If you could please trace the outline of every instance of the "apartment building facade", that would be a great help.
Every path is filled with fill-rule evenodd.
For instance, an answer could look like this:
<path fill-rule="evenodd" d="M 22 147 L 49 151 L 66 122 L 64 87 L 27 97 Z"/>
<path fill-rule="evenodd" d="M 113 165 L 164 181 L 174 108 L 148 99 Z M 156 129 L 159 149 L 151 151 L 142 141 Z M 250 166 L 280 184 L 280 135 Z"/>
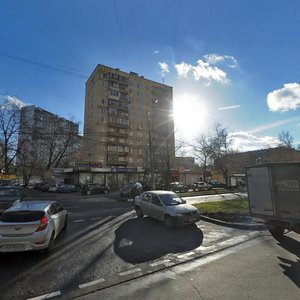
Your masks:
<path fill-rule="evenodd" d="M 128 73 L 99 64 L 86 82 L 84 129 L 85 148 L 84 153 L 85 160 L 100 163 L 103 170 L 107 175 L 106 183 L 119 186 L 128 181 L 138 180 L 142 182 L 144 174 L 149 175 L 151 167 L 151 158 L 155 173 L 158 177 L 164 161 L 167 165 L 175 157 L 174 134 L 174 122 L 172 117 L 173 107 L 173 95 L 172 87 L 149 80 L 133 72 Z"/>
<path fill-rule="evenodd" d="M 62 117 L 47 111 L 35 105 L 22 107 L 20 115 L 20 124 L 19 145 L 22 144 L 21 153 L 18 158 L 18 164 L 22 163 L 22 159 L 21 154 L 26 155 L 27 163 L 28 163 L 29 158 L 31 162 L 35 161 L 36 166 L 42 169 L 47 169 L 51 167 L 57 167 L 63 163 L 64 159 L 68 157 L 68 161 L 73 159 L 72 155 L 76 153 L 80 144 L 78 141 L 79 125 Z M 48 163 L 54 162 L 51 166 Z"/>

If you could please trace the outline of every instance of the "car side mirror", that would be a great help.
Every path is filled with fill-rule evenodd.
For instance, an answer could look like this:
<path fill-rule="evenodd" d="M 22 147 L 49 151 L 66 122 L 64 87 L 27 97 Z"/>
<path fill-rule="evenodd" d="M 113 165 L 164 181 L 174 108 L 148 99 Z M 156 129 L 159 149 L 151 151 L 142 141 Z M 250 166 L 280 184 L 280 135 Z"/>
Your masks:
<path fill-rule="evenodd" d="M 186 200 L 185 200 L 181 198 L 181 199 L 185 205 L 187 203 Z"/>

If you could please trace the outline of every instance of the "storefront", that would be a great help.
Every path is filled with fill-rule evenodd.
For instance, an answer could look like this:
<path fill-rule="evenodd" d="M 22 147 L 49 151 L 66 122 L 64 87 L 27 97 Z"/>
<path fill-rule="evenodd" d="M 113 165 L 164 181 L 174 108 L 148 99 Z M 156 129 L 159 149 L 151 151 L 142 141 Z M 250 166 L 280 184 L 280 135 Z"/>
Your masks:
<path fill-rule="evenodd" d="M 144 182 L 144 170 L 141 168 L 116 167 L 106 168 L 91 167 L 81 166 L 76 166 L 73 168 L 64 169 L 64 174 L 68 176 L 70 183 L 74 184 L 97 183 L 109 185 L 113 189 L 117 189 L 121 187 L 125 184 L 129 182 Z"/>

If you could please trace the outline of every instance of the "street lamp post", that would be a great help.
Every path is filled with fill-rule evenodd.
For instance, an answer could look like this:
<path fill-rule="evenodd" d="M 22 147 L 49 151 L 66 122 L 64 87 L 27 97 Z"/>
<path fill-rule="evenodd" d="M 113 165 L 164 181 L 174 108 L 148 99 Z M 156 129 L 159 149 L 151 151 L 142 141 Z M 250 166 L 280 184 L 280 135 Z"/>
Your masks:
<path fill-rule="evenodd" d="M 148 128 L 149 146 L 149 150 L 150 168 L 150 187 L 152 191 L 154 188 L 154 164 L 153 155 L 152 138 L 152 134 L 151 121 L 151 117 L 150 108 L 148 111 Z M 152 100 L 153 104 L 155 104 L 159 102 L 160 101 L 156 98 Z"/>

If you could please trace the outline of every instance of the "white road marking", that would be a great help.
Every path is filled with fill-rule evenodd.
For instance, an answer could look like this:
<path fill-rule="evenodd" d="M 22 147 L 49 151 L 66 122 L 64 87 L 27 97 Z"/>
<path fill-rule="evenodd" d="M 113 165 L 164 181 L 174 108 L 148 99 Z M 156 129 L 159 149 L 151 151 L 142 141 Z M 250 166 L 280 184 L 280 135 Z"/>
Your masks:
<path fill-rule="evenodd" d="M 100 283 L 105 282 L 105 279 L 104 278 L 100 278 L 100 279 L 89 282 L 82 284 L 79 285 L 79 287 L 80 289 L 94 285 Z"/>
<path fill-rule="evenodd" d="M 57 292 L 54 292 L 43 295 L 32 298 L 26 299 L 29 300 L 39 300 L 48 299 L 53 297 L 60 296 L 61 294 L 61 292 L 59 291 L 55 291 Z"/>
<path fill-rule="evenodd" d="M 183 258 L 191 256 L 195 254 L 193 251 L 180 255 L 178 255 L 177 258 Z"/>
<path fill-rule="evenodd" d="M 89 220 L 100 220 L 104 217 L 94 217 L 96 218 L 92 218 Z"/>
<path fill-rule="evenodd" d="M 86 221 L 84 219 L 81 219 L 77 220 L 72 221 L 75 223 Z"/>
<path fill-rule="evenodd" d="M 166 264 L 170 262 L 170 260 L 169 259 L 165 259 L 165 260 L 155 262 L 149 265 L 152 267 L 155 267 L 162 264 Z"/>
<path fill-rule="evenodd" d="M 134 273 L 139 272 L 142 270 L 140 268 L 137 268 L 127 271 L 119 273 L 119 276 L 124 276 Z"/>

